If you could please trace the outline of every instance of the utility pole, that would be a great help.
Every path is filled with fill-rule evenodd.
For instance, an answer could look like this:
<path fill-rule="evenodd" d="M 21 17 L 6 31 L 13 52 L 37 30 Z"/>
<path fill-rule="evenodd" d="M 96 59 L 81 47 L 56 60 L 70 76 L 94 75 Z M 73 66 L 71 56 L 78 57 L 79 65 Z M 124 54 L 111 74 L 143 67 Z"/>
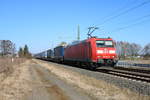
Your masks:
<path fill-rule="evenodd" d="M 78 30 L 77 31 L 78 33 L 77 40 L 80 41 L 80 26 L 78 24 Z"/>

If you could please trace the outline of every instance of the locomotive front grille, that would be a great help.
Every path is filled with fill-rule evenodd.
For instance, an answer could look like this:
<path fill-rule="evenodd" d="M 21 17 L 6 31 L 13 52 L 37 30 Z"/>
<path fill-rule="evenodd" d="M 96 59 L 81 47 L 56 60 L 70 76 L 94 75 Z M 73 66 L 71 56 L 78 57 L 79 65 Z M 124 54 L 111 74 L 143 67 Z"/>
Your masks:
<path fill-rule="evenodd" d="M 104 60 L 102 59 L 98 59 L 98 63 L 104 63 Z"/>

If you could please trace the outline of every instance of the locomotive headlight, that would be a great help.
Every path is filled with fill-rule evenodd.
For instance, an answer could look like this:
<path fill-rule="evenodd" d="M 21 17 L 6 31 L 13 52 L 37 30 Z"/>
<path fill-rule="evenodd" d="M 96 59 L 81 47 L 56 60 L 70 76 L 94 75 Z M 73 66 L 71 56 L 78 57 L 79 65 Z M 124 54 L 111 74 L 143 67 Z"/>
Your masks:
<path fill-rule="evenodd" d="M 114 54 L 115 52 L 115 50 L 109 50 L 110 55 L 111 54 Z"/>
<path fill-rule="evenodd" d="M 97 54 L 102 54 L 103 52 L 103 50 L 97 50 Z"/>

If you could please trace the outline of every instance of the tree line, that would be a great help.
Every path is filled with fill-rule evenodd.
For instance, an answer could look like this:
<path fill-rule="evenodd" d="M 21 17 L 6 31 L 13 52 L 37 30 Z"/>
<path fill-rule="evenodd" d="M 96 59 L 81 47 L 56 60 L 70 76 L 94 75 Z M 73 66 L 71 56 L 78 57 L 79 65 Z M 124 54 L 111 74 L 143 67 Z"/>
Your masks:
<path fill-rule="evenodd" d="M 31 58 L 32 56 L 32 55 L 29 51 L 29 49 L 27 45 L 26 45 L 22 48 L 21 46 L 18 52 L 16 51 L 16 47 L 14 43 L 12 41 L 8 40 L 0 40 L 0 57 L 22 57 Z"/>
<path fill-rule="evenodd" d="M 142 49 L 141 53 L 142 53 L 144 58 L 150 58 L 150 43 L 148 44 Z"/>
<path fill-rule="evenodd" d="M 27 45 L 23 46 L 25 47 L 20 47 L 18 53 L 19 57 L 20 57 L 23 58 L 21 57 L 31 58 L 32 56 L 32 54 L 30 53 Z"/>
<path fill-rule="evenodd" d="M 150 43 L 148 44 L 147 44 L 143 49 L 141 45 L 134 43 L 125 42 L 121 41 L 117 41 L 119 42 L 116 42 L 116 47 L 117 53 L 119 58 L 133 58 L 137 57 L 150 58 Z"/>

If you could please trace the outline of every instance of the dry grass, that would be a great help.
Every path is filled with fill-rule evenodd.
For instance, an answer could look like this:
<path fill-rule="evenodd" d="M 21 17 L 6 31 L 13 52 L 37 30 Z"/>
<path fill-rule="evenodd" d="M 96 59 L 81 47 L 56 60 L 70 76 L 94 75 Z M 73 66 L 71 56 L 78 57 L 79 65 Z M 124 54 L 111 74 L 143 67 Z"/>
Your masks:
<path fill-rule="evenodd" d="M 4 57 L 2 58 L 0 58 L 0 81 L 3 81 L 1 80 L 6 79 L 4 78 L 11 74 L 14 70 L 14 67 L 12 66 L 18 65 L 26 61 L 26 59 L 22 58 L 15 58 L 11 59 L 13 58 L 10 58 L 6 57 L 8 58 Z"/>
<path fill-rule="evenodd" d="M 144 96 L 140 94 L 137 94 L 132 92 L 127 89 L 121 89 L 111 84 L 104 82 L 106 81 L 96 80 L 95 78 L 84 76 L 86 75 L 82 75 L 76 72 L 74 72 L 70 70 L 57 66 L 53 65 L 50 65 L 41 61 L 33 60 L 37 63 L 44 67 L 48 69 L 53 73 L 62 79 L 66 80 L 67 82 L 72 84 L 84 90 L 85 92 L 93 97 L 94 97 L 99 100 L 150 100 L 150 97 L 148 96 Z"/>
<path fill-rule="evenodd" d="M 22 59 L 16 59 L 15 64 L 20 64 L 18 65 L 20 66 L 16 65 L 18 66 L 15 65 L 13 66 L 15 69 L 12 74 L 8 76 L 1 82 L 0 83 L 0 100 L 24 100 L 23 98 L 25 94 L 29 93 L 31 91 L 31 87 L 29 85 L 28 81 L 31 82 L 31 77 L 29 71 L 29 67 L 31 66 L 27 66 L 30 64 L 30 61 L 28 60 L 24 62 L 24 60 Z M 5 73 L 0 73 L 3 74 Z M 25 63 L 22 63 L 23 62 Z"/>

